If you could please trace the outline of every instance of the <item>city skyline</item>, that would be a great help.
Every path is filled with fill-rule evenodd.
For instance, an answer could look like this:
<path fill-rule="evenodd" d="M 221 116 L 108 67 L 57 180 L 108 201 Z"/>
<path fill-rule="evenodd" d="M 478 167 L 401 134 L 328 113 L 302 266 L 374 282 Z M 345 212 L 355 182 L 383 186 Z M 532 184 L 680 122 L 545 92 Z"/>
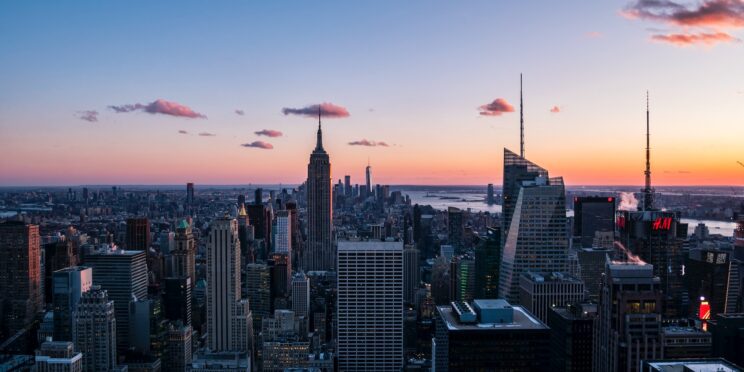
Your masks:
<path fill-rule="evenodd" d="M 736 62 L 744 57 L 739 39 L 744 13 L 734 8 L 728 19 L 682 24 L 663 10 L 644 7 L 645 2 L 586 4 L 574 1 L 557 4 L 539 2 L 539 6 L 475 2 L 464 8 L 453 4 L 347 4 L 327 2 L 288 9 L 268 4 L 218 4 L 180 3 L 177 11 L 162 3 L 146 7 L 115 4 L 4 3 L 0 9 L 0 77 L 7 89 L 0 92 L 0 144 L 9 155 L 0 159 L 0 186 L 175 184 L 300 184 L 305 177 L 304 158 L 313 147 L 314 120 L 303 109 L 327 102 L 339 118 L 325 116 L 325 147 L 334 161 L 333 181 L 351 174 L 352 182 L 362 184 L 368 158 L 375 170 L 375 184 L 470 185 L 500 182 L 502 148 L 519 149 L 519 73 L 524 73 L 525 156 L 564 176 L 567 185 L 639 185 L 643 183 L 645 106 L 645 91 L 650 90 L 653 185 L 744 185 L 744 157 L 736 141 L 743 133 L 744 84 Z M 693 16 L 701 5 L 686 7 Z M 584 11 L 593 17 L 570 17 Z"/>

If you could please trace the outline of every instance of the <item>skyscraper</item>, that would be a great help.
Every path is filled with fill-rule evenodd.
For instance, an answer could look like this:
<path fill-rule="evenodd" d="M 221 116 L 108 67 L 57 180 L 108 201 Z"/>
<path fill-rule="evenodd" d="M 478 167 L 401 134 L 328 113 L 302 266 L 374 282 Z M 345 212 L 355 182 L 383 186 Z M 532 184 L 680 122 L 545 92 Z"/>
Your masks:
<path fill-rule="evenodd" d="M 147 251 L 149 248 L 151 243 L 150 230 L 150 226 L 148 218 L 129 218 L 126 222 L 126 248 L 129 250 L 136 250 Z"/>
<path fill-rule="evenodd" d="M 116 314 L 116 338 L 119 352 L 125 352 L 129 346 L 130 316 L 130 302 L 147 297 L 148 278 L 145 252 L 140 250 L 122 250 L 117 249 L 86 255 L 86 265 L 91 267 L 93 271 L 93 284 L 106 291 L 108 296 L 113 302 Z"/>
<path fill-rule="evenodd" d="M 344 180 L 344 195 L 348 198 L 352 196 L 352 188 L 350 175 L 345 175 Z"/>
<path fill-rule="evenodd" d="M 36 352 L 35 361 L 36 365 L 33 371 L 66 372 L 79 372 L 83 370 L 83 358 L 82 353 L 74 351 L 74 343 L 67 341 L 48 341 L 41 344 L 40 349 Z"/>
<path fill-rule="evenodd" d="M 548 178 L 547 171 L 506 149 L 504 157 L 504 213 L 505 235 L 500 273 L 499 286 L 500 297 L 512 303 L 519 303 L 519 281 L 521 274 L 528 271 L 561 272 L 567 271 L 568 242 L 566 234 L 565 191 L 562 177 Z"/>
<path fill-rule="evenodd" d="M 165 278 L 165 289 L 163 296 L 164 317 L 172 321 L 180 320 L 185 325 L 191 325 L 192 319 L 192 286 L 189 277 L 185 276 L 183 277 L 173 277 Z"/>
<path fill-rule="evenodd" d="M 329 156 L 323 148 L 322 141 L 322 135 L 319 110 L 319 122 L 316 146 L 310 157 L 308 167 L 307 190 L 307 209 L 308 233 L 307 248 L 304 253 L 304 264 L 302 268 L 306 271 L 331 270 L 334 266 L 334 261 L 332 225 L 331 167 Z"/>
<path fill-rule="evenodd" d="M 53 303 L 53 282 L 53 273 L 58 270 L 77 265 L 78 259 L 71 239 L 65 238 L 55 242 L 44 244 L 42 248 L 44 255 L 44 303 Z"/>
<path fill-rule="evenodd" d="M 610 232 L 614 232 L 615 226 L 615 197 L 576 197 L 574 200 L 574 217 L 573 236 L 579 242 L 581 247 L 591 248 L 596 232 L 601 231 Z"/>
<path fill-rule="evenodd" d="M 350 371 L 400 371 L 403 361 L 403 242 L 370 242 L 340 242 L 338 249 L 338 301 L 337 353 L 339 370 Z"/>
<path fill-rule="evenodd" d="M 368 161 L 368 165 L 367 165 L 365 170 L 366 178 L 366 189 L 365 196 L 368 197 L 372 195 L 371 173 L 371 166 Z"/>
<path fill-rule="evenodd" d="M 234 351 L 252 352 L 253 328 L 251 313 L 248 307 L 248 300 L 241 299 L 241 267 L 237 220 L 223 217 L 214 220 L 211 226 L 208 242 L 207 257 L 207 321 L 208 347 L 212 352 Z"/>
<path fill-rule="evenodd" d="M 310 296 L 310 287 L 309 278 L 303 273 L 297 273 L 292 278 L 291 301 L 292 310 L 298 317 L 303 316 L 307 319 L 309 318 Z"/>
<path fill-rule="evenodd" d="M 193 206 L 194 200 L 194 184 L 190 182 L 186 185 L 187 198 L 186 196 L 186 204 L 189 206 Z"/>
<path fill-rule="evenodd" d="M 244 266 L 246 283 L 245 286 L 245 293 L 249 301 L 254 323 L 254 331 L 258 332 L 261 328 L 262 319 L 270 316 L 272 307 L 271 292 L 271 269 L 268 265 L 261 263 L 251 263 Z"/>
<path fill-rule="evenodd" d="M 528 272 L 521 275 L 520 282 L 520 304 L 546 324 L 548 321 L 548 314 L 551 308 L 558 307 L 563 307 L 573 304 L 583 302 L 585 295 L 584 283 L 578 279 L 562 273 L 547 273 L 543 274 L 539 273 Z"/>
<path fill-rule="evenodd" d="M 501 258 L 501 229 L 498 227 L 487 227 L 486 234 L 478 244 L 475 249 L 475 297 L 481 299 L 497 299 L 499 287 L 499 274 Z"/>
<path fill-rule="evenodd" d="M 487 186 L 487 193 L 486 202 L 488 205 L 492 205 L 496 203 L 495 200 L 494 189 L 494 185 L 490 182 Z"/>
<path fill-rule="evenodd" d="M 595 371 L 637 371 L 641 360 L 654 358 L 661 355 L 660 333 L 661 329 L 661 310 L 662 294 L 659 278 L 653 275 L 654 271 L 652 266 L 644 263 L 631 263 L 615 262 L 607 260 L 605 275 L 602 278 L 603 285 L 598 308 L 598 317 L 595 329 L 593 362 Z"/>
<path fill-rule="evenodd" d="M 166 351 L 162 363 L 163 371 L 187 371 L 187 366 L 192 362 L 192 327 L 179 322 L 175 322 L 168 325 L 166 345 Z"/>
<path fill-rule="evenodd" d="M 593 355 L 593 333 L 594 325 L 597 314 L 597 306 L 593 302 L 583 304 L 575 304 L 564 307 L 555 307 L 550 309 L 548 313 L 548 325 L 551 330 L 551 342 L 550 346 L 551 354 L 551 367 L 553 371 L 580 372 L 591 372 L 593 365 L 592 361 Z"/>
<path fill-rule="evenodd" d="M 276 218 L 276 224 L 274 246 L 275 252 L 288 253 L 291 257 L 292 247 L 292 241 L 291 237 L 292 227 L 289 211 L 285 210 L 277 211 Z"/>
<path fill-rule="evenodd" d="M 109 371 L 113 370 L 117 362 L 117 322 L 115 316 L 114 301 L 110 300 L 106 290 L 94 285 L 91 289 L 83 294 L 74 315 L 73 342 L 77 351 L 82 352 L 84 371 L 88 372 Z"/>
<path fill-rule="evenodd" d="M 730 257 L 730 252 L 713 249 L 692 249 L 685 265 L 685 282 L 689 298 L 689 308 L 688 315 L 701 319 L 710 319 L 716 314 L 726 312 L 726 303 L 728 298 L 729 272 L 731 266 Z M 707 301 L 709 307 L 707 313 L 699 314 L 700 305 L 702 301 Z"/>
<path fill-rule="evenodd" d="M 195 259 L 196 245 L 191 226 L 185 220 L 181 220 L 176 228 L 176 232 L 174 240 L 174 246 L 167 258 L 165 277 L 188 277 L 194 286 L 196 280 L 195 271 Z"/>
<path fill-rule="evenodd" d="M 406 245 L 403 251 L 404 301 L 409 304 L 414 304 L 416 291 L 419 287 L 420 280 L 419 257 L 419 251 L 412 245 Z"/>
<path fill-rule="evenodd" d="M 0 223 L 0 301 L 2 308 L 0 323 L 0 340 L 5 340 L 31 323 L 37 311 L 41 310 L 43 299 L 40 248 L 39 226 L 15 221 Z"/>
<path fill-rule="evenodd" d="M 92 269 L 84 267 L 70 267 L 53 272 L 53 287 L 54 334 L 53 338 L 57 341 L 71 341 L 73 330 L 73 315 L 83 294 L 91 288 L 93 277 Z"/>
<path fill-rule="evenodd" d="M 453 207 L 449 207 L 447 212 L 448 232 L 448 242 L 455 248 L 455 252 L 460 253 L 464 246 L 464 220 L 463 211 L 458 208 Z"/>

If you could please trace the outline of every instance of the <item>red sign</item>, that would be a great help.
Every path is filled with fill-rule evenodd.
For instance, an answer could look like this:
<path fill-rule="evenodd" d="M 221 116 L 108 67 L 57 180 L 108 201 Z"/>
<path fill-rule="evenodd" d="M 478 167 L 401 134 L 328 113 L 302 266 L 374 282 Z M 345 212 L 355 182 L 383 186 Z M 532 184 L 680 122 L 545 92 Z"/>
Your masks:
<path fill-rule="evenodd" d="M 710 319 L 710 315 L 711 310 L 708 301 L 702 301 L 700 302 L 699 311 L 699 319 L 704 320 L 706 320 Z"/>
<path fill-rule="evenodd" d="M 653 230 L 667 230 L 671 229 L 672 217 L 659 217 L 654 220 L 654 221 L 652 225 Z"/>
<path fill-rule="evenodd" d="M 624 229 L 626 224 L 626 221 L 625 216 L 621 215 L 617 217 L 617 221 L 616 223 L 619 228 Z"/>

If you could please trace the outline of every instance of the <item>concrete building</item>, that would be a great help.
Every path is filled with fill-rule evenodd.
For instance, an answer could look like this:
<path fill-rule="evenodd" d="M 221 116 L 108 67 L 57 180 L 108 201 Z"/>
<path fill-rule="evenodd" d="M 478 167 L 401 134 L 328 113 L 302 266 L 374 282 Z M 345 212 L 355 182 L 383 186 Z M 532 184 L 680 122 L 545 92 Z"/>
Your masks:
<path fill-rule="evenodd" d="M 567 274 L 561 273 L 547 273 L 545 274 L 539 273 L 528 272 L 523 274 L 520 280 L 520 304 L 546 324 L 548 320 L 548 315 L 551 308 L 560 307 L 564 307 L 568 305 L 582 302 L 585 297 L 584 283 L 580 280 Z"/>
<path fill-rule="evenodd" d="M 557 307 L 549 309 L 548 318 L 548 325 L 551 329 L 550 348 L 551 352 L 550 363 L 552 371 L 581 372 L 591 372 L 593 365 L 593 340 L 594 324 L 597 314 L 597 305 L 590 303 L 574 304 L 565 307 Z"/>
<path fill-rule="evenodd" d="M 308 277 L 303 273 L 297 273 L 292 277 L 291 303 L 292 311 L 298 316 L 303 316 L 307 318 L 309 317 L 310 296 L 310 283 Z"/>
<path fill-rule="evenodd" d="M 74 315 L 73 342 L 75 346 L 75 350 L 81 352 L 83 356 L 83 369 L 87 372 L 113 371 L 116 367 L 117 361 L 117 328 L 114 301 L 110 300 L 106 290 L 94 285 L 90 290 L 82 294 Z"/>
<path fill-rule="evenodd" d="M 386 371 L 399 371 L 403 365 L 403 242 L 339 242 L 338 251 L 337 315 L 338 319 L 337 342 L 338 368 L 345 371 L 361 371 L 365 370 Z"/>
<path fill-rule="evenodd" d="M 179 321 L 169 323 L 167 334 L 166 351 L 162 360 L 162 367 L 164 371 L 186 371 L 192 360 L 192 327 Z"/>
<path fill-rule="evenodd" d="M 248 372 L 252 371 L 252 362 L 250 354 L 245 352 L 217 352 L 201 351 L 195 354 L 188 371 L 193 372 Z"/>
<path fill-rule="evenodd" d="M 165 277 L 189 277 L 191 284 L 194 285 L 196 281 L 195 268 L 195 261 L 196 245 L 191 226 L 185 220 L 181 220 L 176 228 L 176 233 L 174 237 L 174 243 L 172 248 L 166 258 L 166 264 Z"/>
<path fill-rule="evenodd" d="M 412 245 L 406 245 L 403 251 L 404 289 L 404 302 L 411 304 L 415 303 L 415 294 L 420 284 L 419 252 L 419 250 Z"/>
<path fill-rule="evenodd" d="M 36 351 L 35 360 L 36 365 L 33 370 L 36 372 L 83 372 L 83 358 L 82 353 L 74 351 L 74 343 L 67 341 L 49 341 L 41 344 L 40 348 Z"/>

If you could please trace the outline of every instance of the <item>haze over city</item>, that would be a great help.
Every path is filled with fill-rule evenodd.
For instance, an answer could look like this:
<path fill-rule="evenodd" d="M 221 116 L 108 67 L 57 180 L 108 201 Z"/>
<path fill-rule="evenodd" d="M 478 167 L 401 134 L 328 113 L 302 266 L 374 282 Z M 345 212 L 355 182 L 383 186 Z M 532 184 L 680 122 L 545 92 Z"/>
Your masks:
<path fill-rule="evenodd" d="M 285 4 L 269 2 L 3 2 L 0 6 L 0 85 L 0 185 L 175 184 L 191 181 L 201 184 L 300 184 L 305 176 L 306 155 L 313 147 L 317 119 L 301 110 L 324 102 L 343 113 L 323 120 L 325 147 L 332 158 L 334 180 L 346 174 L 360 180 L 368 161 L 373 165 L 377 182 L 388 184 L 470 185 L 502 182 L 502 147 L 519 148 L 519 73 L 524 74 L 524 105 L 526 156 L 565 178 L 567 185 L 640 185 L 643 181 L 646 90 L 650 91 L 652 159 L 655 185 L 744 185 L 741 138 L 744 134 L 744 82 L 741 5 L 736 1 L 706 1 L 723 9 L 709 17 L 708 8 L 689 6 L 685 12 L 647 2 L 500 2 L 476 1 L 465 4 L 438 2 L 330 2 Z"/>

